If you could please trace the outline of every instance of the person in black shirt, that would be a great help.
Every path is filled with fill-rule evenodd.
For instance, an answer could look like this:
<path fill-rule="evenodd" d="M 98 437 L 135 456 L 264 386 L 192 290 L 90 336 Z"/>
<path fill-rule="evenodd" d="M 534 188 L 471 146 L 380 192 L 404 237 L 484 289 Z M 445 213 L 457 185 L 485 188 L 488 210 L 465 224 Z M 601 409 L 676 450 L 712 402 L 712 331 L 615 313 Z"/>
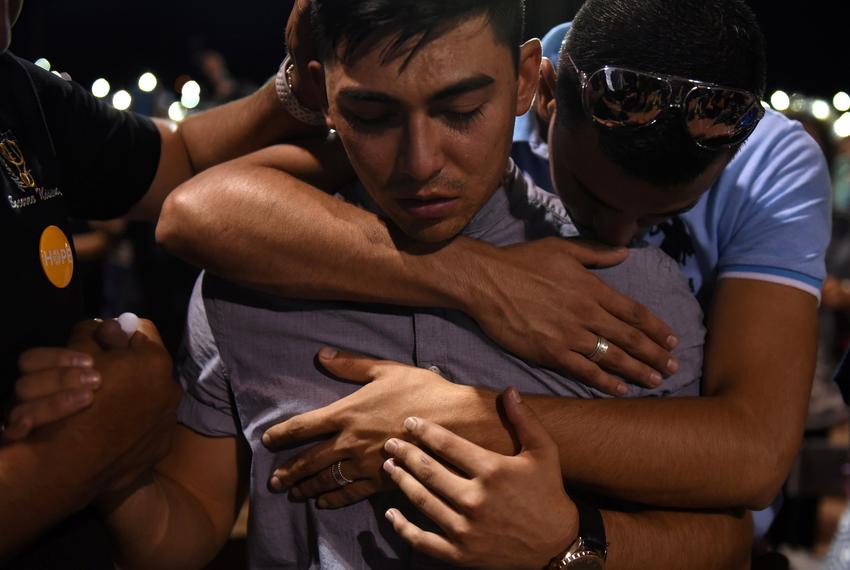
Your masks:
<path fill-rule="evenodd" d="M 74 249 L 67 218 L 108 219 L 126 215 L 154 221 L 165 198 L 174 187 L 205 168 L 273 143 L 278 133 L 298 126 L 279 103 L 272 81 L 243 100 L 191 117 L 179 126 L 116 110 L 94 98 L 84 89 L 8 53 L 12 26 L 20 11 L 22 0 L 0 0 L 0 239 L 5 246 L 0 294 L 3 325 L 0 329 L 0 426 L 13 399 L 19 360 L 23 373 L 71 390 L 28 402 L 31 412 L 24 421 L 10 422 L 0 445 L 0 568 L 112 567 L 105 531 L 96 516 L 85 510 L 32 543 L 39 535 L 108 490 L 110 481 L 133 476 L 140 468 L 158 459 L 167 445 L 176 399 L 169 359 L 152 324 L 144 323 L 134 338 L 107 342 L 103 339 L 116 332 L 90 322 L 73 327 L 80 318 L 81 304 Z M 84 411 L 57 422 L 58 417 L 79 409 Z"/>

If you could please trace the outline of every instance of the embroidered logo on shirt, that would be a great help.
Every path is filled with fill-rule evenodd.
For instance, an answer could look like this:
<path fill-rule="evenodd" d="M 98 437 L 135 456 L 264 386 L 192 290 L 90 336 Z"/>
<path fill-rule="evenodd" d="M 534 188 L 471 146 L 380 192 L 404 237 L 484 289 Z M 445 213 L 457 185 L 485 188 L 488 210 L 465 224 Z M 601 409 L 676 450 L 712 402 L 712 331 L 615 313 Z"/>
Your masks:
<path fill-rule="evenodd" d="M 26 160 L 18 142 L 10 131 L 0 134 L 0 157 L 10 177 L 23 192 L 31 192 L 36 186 L 36 182 L 32 174 L 27 166 Z"/>
<path fill-rule="evenodd" d="M 51 225 L 46 228 L 41 235 L 39 247 L 41 264 L 45 274 L 51 284 L 60 289 L 67 287 L 72 280 L 74 269 L 73 253 L 68 239 L 62 230 L 56 226 Z"/>
<path fill-rule="evenodd" d="M 13 210 L 19 210 L 62 196 L 62 192 L 56 187 L 46 188 L 39 185 L 27 164 L 26 158 L 20 144 L 11 131 L 0 133 L 0 162 L 11 180 L 14 184 L 7 193 L 6 198 Z"/>

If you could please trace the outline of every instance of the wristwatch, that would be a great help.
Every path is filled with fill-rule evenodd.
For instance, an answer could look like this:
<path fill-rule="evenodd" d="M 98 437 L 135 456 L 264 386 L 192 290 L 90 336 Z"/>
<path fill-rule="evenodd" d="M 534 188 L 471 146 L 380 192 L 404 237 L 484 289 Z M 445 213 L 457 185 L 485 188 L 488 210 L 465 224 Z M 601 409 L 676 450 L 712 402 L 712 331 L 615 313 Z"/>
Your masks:
<path fill-rule="evenodd" d="M 583 501 L 575 500 L 579 515 L 579 536 L 572 544 L 550 561 L 547 570 L 603 570 L 607 557 L 607 545 L 602 517 L 598 508 Z"/>

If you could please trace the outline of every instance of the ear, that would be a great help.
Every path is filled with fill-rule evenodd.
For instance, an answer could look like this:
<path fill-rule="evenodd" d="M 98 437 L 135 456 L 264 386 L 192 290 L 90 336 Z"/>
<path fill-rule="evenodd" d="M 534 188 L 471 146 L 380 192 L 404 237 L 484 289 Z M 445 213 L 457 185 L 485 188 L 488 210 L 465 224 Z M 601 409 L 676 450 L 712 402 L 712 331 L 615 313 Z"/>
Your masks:
<path fill-rule="evenodd" d="M 520 116 L 526 113 L 529 109 L 536 93 L 540 74 L 540 67 L 542 55 L 542 47 L 539 39 L 531 39 L 521 46 L 519 57 L 519 72 L 517 86 L 517 96 L 516 115 Z"/>
<path fill-rule="evenodd" d="M 322 64 L 316 60 L 308 62 L 309 77 L 315 92 L 319 94 L 321 109 L 325 116 L 326 125 L 330 129 L 335 129 L 333 122 L 329 116 L 328 112 L 329 108 L 324 68 Z"/>
<path fill-rule="evenodd" d="M 556 74 L 552 62 L 547 58 L 543 58 L 540 68 L 540 76 L 538 93 L 534 103 L 535 107 L 535 112 L 542 124 L 549 124 L 556 111 Z"/>

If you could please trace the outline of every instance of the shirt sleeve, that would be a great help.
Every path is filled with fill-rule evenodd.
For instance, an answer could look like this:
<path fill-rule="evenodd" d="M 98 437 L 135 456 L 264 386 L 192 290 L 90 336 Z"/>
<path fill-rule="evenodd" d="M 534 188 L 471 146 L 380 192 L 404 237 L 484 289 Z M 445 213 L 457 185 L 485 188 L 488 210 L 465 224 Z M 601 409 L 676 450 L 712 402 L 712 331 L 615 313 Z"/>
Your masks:
<path fill-rule="evenodd" d="M 735 206 L 726 210 L 728 234 L 722 237 L 726 243 L 721 248 L 718 263 L 718 278 L 748 278 L 778 283 L 801 289 L 819 298 L 821 285 L 825 276 L 825 253 L 829 243 L 831 230 L 830 179 L 823 152 L 797 122 L 784 121 L 782 125 L 772 127 L 772 134 L 749 148 L 741 149 L 745 156 L 736 158 L 730 169 L 741 182 L 725 191 L 738 193 L 738 197 L 731 197 L 729 204 Z"/>
<path fill-rule="evenodd" d="M 84 219 L 108 219 L 123 215 L 143 196 L 153 181 L 159 162 L 161 141 L 158 131 L 151 120 L 131 112 L 117 110 L 107 103 L 96 98 L 85 89 L 72 81 L 67 81 L 28 62 L 20 60 L 32 80 L 42 108 L 62 174 L 62 190 L 68 201 L 72 216 Z"/>
<path fill-rule="evenodd" d="M 234 437 L 240 434 L 227 372 L 209 323 L 202 291 L 204 275 L 202 272 L 197 281 L 190 301 L 184 343 L 178 358 L 177 371 L 180 382 L 184 390 L 184 394 L 177 411 L 178 422 L 203 435 L 214 437 Z"/>

